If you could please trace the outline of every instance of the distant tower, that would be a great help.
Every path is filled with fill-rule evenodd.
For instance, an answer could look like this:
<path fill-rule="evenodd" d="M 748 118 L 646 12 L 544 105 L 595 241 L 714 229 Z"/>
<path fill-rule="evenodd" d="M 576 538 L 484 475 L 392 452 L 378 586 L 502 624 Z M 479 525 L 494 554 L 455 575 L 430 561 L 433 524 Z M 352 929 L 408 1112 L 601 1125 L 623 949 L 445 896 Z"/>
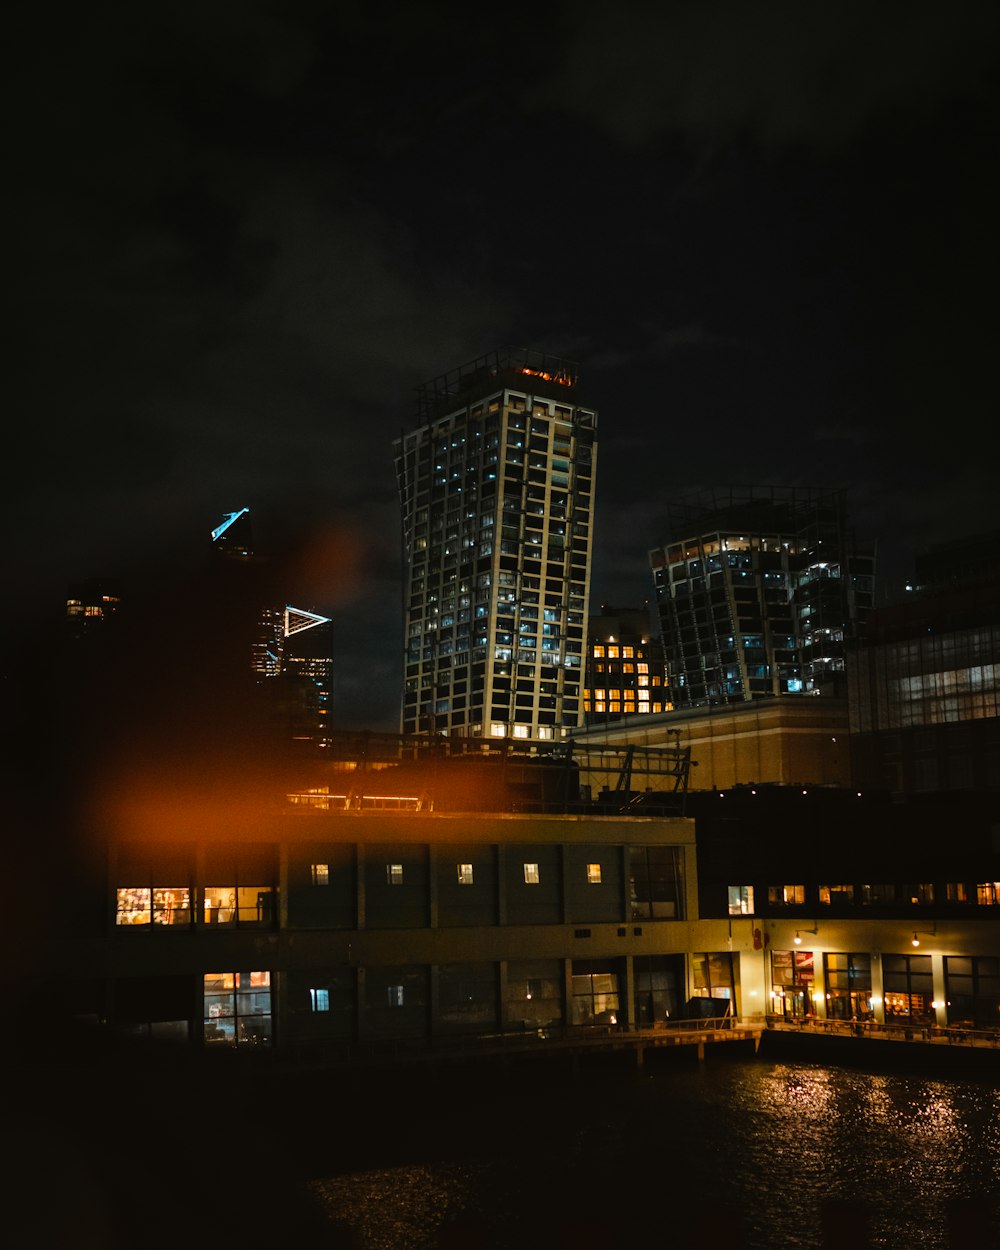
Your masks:
<path fill-rule="evenodd" d="M 588 654 L 585 687 L 585 709 L 589 726 L 618 721 L 631 716 L 672 710 L 667 698 L 662 646 L 648 607 L 637 609 L 619 609 L 603 605 L 600 614 L 590 616 L 588 635 Z"/>
<path fill-rule="evenodd" d="M 818 693 L 847 694 L 844 682 L 845 656 L 849 642 L 860 634 L 873 601 L 874 548 L 857 544 L 848 532 L 844 491 L 747 485 L 702 492 L 673 503 L 669 513 L 669 543 L 650 552 L 671 700 L 675 708 L 735 703 L 771 696 Z"/>
<path fill-rule="evenodd" d="M 270 721 L 280 738 L 297 746 L 325 751 L 329 747 L 331 734 L 333 656 L 332 619 L 308 610 L 287 605 L 284 609 L 263 608 L 259 614 L 257 636 L 252 645 L 252 666 L 263 694 L 269 701 Z"/>
<path fill-rule="evenodd" d="M 405 683 L 401 722 L 403 732 L 533 740 L 553 740 L 583 724 L 581 688 L 588 608 L 597 414 L 578 402 L 576 365 L 532 350 L 507 348 L 477 359 L 419 387 L 417 427 L 394 442 L 406 564 L 404 613 Z"/>
<path fill-rule="evenodd" d="M 332 702 L 333 644 L 331 619 L 310 609 L 288 605 L 281 607 L 266 604 L 257 608 L 250 649 L 250 663 L 263 696 L 268 700 L 268 717 L 278 739 L 297 747 L 324 751 L 330 746 Z M 226 513 L 210 534 L 214 550 L 227 568 L 239 569 L 262 562 L 254 548 L 248 507 Z"/>
<path fill-rule="evenodd" d="M 272 713 L 277 727 L 285 738 L 297 746 L 325 750 L 330 746 L 333 657 L 332 620 L 309 610 L 289 606 L 279 614 L 265 608 L 261 616 L 262 632 L 267 635 L 262 664 L 258 643 L 254 648 L 254 667 L 267 686 L 272 702 Z"/>

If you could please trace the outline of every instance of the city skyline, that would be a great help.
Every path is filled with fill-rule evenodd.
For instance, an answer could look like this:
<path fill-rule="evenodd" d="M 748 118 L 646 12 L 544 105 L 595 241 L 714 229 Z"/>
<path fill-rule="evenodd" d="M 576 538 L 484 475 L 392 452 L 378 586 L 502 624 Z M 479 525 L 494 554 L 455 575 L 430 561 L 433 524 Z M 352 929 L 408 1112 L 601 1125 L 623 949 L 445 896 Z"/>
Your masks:
<path fill-rule="evenodd" d="M 291 6 L 278 15 L 175 11 L 124 25 L 84 11 L 44 34 L 22 14 L 14 91 L 26 103 L 11 177 L 18 231 L 9 287 L 19 318 L 12 354 L 15 404 L 7 498 L 17 574 L 4 585 L 9 658 L 33 641 L 74 582 L 110 576 L 194 593 L 208 532 L 226 510 L 251 506 L 262 544 L 282 556 L 290 599 L 337 621 L 337 709 L 355 723 L 393 724 L 398 710 L 401 543 L 391 444 L 412 423 L 414 391 L 424 380 L 506 342 L 578 360 L 589 406 L 602 413 L 601 466 L 595 509 L 591 605 L 634 606 L 653 593 L 645 552 L 664 541 L 669 501 L 689 489 L 747 482 L 846 488 L 858 537 L 878 539 L 880 578 L 902 578 L 914 548 L 990 528 L 998 435 L 990 358 L 996 335 L 995 158 L 997 13 L 962 5 L 804 15 L 790 6 L 608 19 L 596 5 L 553 10 L 503 28 L 463 10 L 442 23 L 416 5 L 385 26 L 374 18 Z"/>

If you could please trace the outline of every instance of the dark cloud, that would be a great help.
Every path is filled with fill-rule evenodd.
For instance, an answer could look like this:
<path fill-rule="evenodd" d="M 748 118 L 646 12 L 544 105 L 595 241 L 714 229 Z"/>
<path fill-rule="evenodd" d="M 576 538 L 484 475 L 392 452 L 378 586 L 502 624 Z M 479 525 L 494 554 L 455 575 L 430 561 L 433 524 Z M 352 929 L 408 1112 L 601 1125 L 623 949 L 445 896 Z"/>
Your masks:
<path fill-rule="evenodd" d="M 718 0 L 714 3 L 613 8 L 595 3 L 572 6 L 573 32 L 556 73 L 536 88 L 536 101 L 576 109 L 628 145 L 643 145 L 664 134 L 674 134 L 708 146 L 746 136 L 772 151 L 798 144 L 839 148 L 879 120 L 901 116 L 926 117 L 944 102 L 956 97 L 979 98 L 994 66 L 1000 20 L 992 6 L 959 2 L 951 5 L 850 3 L 817 8 L 786 1 L 748 6 L 735 0 Z"/>

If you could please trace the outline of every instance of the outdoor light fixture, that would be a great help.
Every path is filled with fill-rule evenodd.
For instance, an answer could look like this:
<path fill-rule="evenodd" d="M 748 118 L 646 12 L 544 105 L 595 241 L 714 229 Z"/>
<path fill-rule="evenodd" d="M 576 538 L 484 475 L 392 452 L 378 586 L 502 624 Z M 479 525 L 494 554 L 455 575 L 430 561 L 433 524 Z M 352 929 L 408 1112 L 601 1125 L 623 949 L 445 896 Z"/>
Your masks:
<path fill-rule="evenodd" d="M 923 932 L 929 936 L 936 936 L 936 919 L 932 925 L 931 931 L 914 931 L 911 943 L 913 947 L 918 947 L 920 944 L 919 932 Z"/>
<path fill-rule="evenodd" d="M 794 939 L 794 943 L 797 945 L 801 945 L 802 940 L 799 932 L 796 932 Z"/>

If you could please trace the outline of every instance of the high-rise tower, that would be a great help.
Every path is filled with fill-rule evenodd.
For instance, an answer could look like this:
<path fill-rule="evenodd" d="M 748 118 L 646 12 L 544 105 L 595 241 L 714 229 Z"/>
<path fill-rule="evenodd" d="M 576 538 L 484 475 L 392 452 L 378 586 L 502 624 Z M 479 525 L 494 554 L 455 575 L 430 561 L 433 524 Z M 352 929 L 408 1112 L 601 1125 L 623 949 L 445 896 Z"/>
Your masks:
<path fill-rule="evenodd" d="M 844 676 L 847 643 L 859 634 L 873 601 L 874 549 L 855 542 L 848 530 L 843 490 L 746 486 L 702 492 L 674 503 L 670 510 L 671 541 L 650 553 L 671 697 L 674 708 L 733 703 L 777 695 L 846 692 Z"/>
<path fill-rule="evenodd" d="M 578 403 L 576 365 L 526 349 L 506 348 L 471 362 L 417 388 L 417 426 L 394 442 L 405 557 L 403 732 L 536 740 L 555 740 L 583 723 L 581 688 L 588 608 L 597 414 Z"/>
<path fill-rule="evenodd" d="M 249 610 L 255 618 L 250 625 L 250 664 L 263 697 L 267 702 L 267 717 L 278 741 L 300 748 L 324 752 L 329 748 L 332 725 L 333 626 L 330 618 L 308 608 L 262 603 L 250 604 Z M 269 561 L 255 550 L 248 506 L 226 513 L 210 534 L 219 572 L 240 579 Z M 256 583 L 250 580 L 242 591 L 242 597 L 252 593 Z"/>

